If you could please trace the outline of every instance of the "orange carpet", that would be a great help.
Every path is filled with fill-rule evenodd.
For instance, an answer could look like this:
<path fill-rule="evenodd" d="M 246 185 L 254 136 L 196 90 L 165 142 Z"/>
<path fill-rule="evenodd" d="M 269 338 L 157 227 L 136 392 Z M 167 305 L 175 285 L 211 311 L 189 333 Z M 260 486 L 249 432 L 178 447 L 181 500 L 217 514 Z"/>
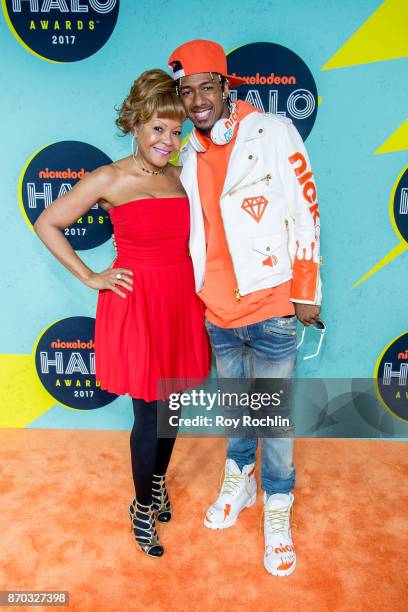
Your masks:
<path fill-rule="evenodd" d="M 298 555 L 298 568 L 290 577 L 272 578 L 263 568 L 263 538 L 260 532 L 261 495 L 256 505 L 243 511 L 237 524 L 228 530 L 214 532 L 203 528 L 202 521 L 205 511 L 217 492 L 224 459 L 225 441 L 218 439 L 178 439 L 169 475 L 169 488 L 174 507 L 172 523 L 160 527 L 161 538 L 166 550 L 162 559 L 149 559 L 138 550 L 129 531 L 127 509 L 132 493 L 127 432 L 28 430 L 0 430 L 0 481 L 1 509 L 0 590 L 66 590 L 70 592 L 70 609 L 81 611 L 169 610 L 179 611 L 304 610 L 330 611 L 407 610 L 407 582 L 408 538 L 407 444 L 403 442 L 338 440 L 297 440 L 296 445 L 297 483 L 295 491 L 294 539 Z"/>

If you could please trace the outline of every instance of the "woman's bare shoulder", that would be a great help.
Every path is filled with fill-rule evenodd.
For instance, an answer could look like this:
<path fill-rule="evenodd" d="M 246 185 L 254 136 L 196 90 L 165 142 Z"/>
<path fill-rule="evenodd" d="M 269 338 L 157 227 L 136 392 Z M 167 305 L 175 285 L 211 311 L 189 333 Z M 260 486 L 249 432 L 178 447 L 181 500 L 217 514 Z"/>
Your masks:
<path fill-rule="evenodd" d="M 93 179 L 97 181 L 102 187 L 111 187 L 118 178 L 118 170 L 113 163 L 111 164 L 107 164 L 99 167 L 91 173 Z"/>
<path fill-rule="evenodd" d="M 115 161 L 108 166 L 115 172 L 117 176 L 123 177 L 124 174 L 128 175 L 131 174 L 133 175 L 134 164 L 133 160 L 131 156 L 128 156 Z"/>
<path fill-rule="evenodd" d="M 101 207 L 107 210 L 111 207 L 111 199 L 115 194 L 123 176 L 124 170 L 124 166 L 120 163 L 122 160 L 117 161 L 119 162 L 115 162 L 101 166 L 92 172 L 89 176 L 92 180 L 94 185 L 98 187 L 99 191 L 104 194 L 98 201 Z"/>
<path fill-rule="evenodd" d="M 123 179 L 124 174 L 129 174 L 129 158 L 127 157 L 118 160 L 109 164 L 101 166 L 92 173 L 102 186 L 107 187 L 105 188 L 113 187 L 116 182 L 120 179 Z"/>

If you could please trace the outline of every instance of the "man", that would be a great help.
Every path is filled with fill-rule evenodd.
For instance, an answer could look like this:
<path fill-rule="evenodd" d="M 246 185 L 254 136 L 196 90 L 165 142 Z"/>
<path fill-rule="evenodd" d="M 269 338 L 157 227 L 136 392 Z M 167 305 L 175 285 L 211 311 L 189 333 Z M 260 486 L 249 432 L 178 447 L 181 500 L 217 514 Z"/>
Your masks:
<path fill-rule="evenodd" d="M 216 360 L 218 376 L 226 378 L 290 378 L 294 370 L 296 350 L 296 320 L 308 325 L 318 321 L 320 309 L 319 250 L 319 217 L 316 191 L 307 154 L 299 134 L 289 119 L 260 112 L 248 103 L 240 101 L 233 105 L 229 97 L 229 86 L 237 86 L 245 81 L 228 75 L 226 56 L 221 46 L 211 41 L 195 40 L 178 47 L 171 55 L 168 62 L 188 117 L 196 126 L 181 154 L 183 162 L 182 181 L 190 200 L 191 212 L 190 250 L 195 272 L 196 289 L 206 306 L 206 326 Z M 295 473 L 292 462 L 293 438 L 264 438 L 262 444 L 262 486 L 264 494 L 265 569 L 275 576 L 289 575 L 296 567 L 296 557 L 291 536 L 290 521 Z M 206 513 L 203 525 L 212 529 L 228 528 L 234 524 L 242 510 L 256 502 L 255 457 L 258 439 L 229 438 L 224 478 L 219 496 Z"/>

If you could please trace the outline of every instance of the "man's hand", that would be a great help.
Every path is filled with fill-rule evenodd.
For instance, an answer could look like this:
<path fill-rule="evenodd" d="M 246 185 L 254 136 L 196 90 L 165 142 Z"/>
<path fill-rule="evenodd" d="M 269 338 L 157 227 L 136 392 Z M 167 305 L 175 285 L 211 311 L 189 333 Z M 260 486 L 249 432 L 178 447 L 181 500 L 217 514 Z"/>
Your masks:
<path fill-rule="evenodd" d="M 316 305 L 300 303 L 294 303 L 296 317 L 303 325 L 307 326 L 316 322 L 319 318 L 320 310 L 320 306 Z"/>

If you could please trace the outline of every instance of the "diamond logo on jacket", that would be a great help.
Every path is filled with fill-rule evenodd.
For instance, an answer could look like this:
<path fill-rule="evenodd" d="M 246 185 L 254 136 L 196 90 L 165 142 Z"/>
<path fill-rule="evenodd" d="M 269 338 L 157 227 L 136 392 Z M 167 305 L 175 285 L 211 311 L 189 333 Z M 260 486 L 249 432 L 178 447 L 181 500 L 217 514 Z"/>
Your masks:
<path fill-rule="evenodd" d="M 263 196 L 256 197 L 249 197 L 244 199 L 242 203 L 241 208 L 245 211 L 258 223 L 259 223 L 261 219 L 268 204 L 268 200 Z"/>

